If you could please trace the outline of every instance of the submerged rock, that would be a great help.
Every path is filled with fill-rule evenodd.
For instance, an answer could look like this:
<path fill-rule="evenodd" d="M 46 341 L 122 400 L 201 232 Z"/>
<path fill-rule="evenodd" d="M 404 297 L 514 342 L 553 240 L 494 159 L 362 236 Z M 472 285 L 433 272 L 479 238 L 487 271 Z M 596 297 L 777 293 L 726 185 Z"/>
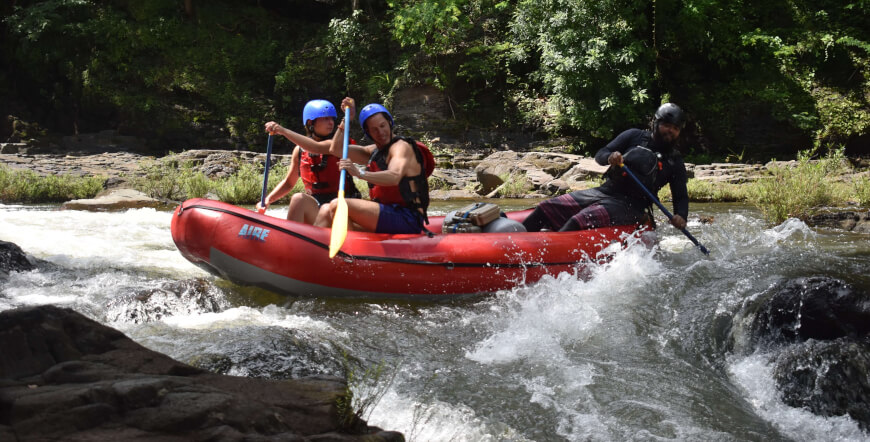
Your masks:
<path fill-rule="evenodd" d="M 849 339 L 840 339 L 832 341 L 820 341 L 812 340 L 789 347 L 777 357 L 775 362 L 774 377 L 784 403 L 797 408 L 805 408 L 816 414 L 829 417 L 848 415 L 859 424 L 864 431 L 870 430 L 870 342 L 866 341 L 856 342 Z"/>
<path fill-rule="evenodd" d="M 221 342 L 213 345 L 206 352 L 195 357 L 188 362 L 194 366 L 207 369 L 212 372 L 222 374 L 241 375 L 246 377 L 276 379 L 298 379 L 315 375 L 326 374 L 344 377 L 348 374 L 342 361 L 353 362 L 339 347 L 302 331 L 283 327 L 262 327 L 252 326 L 221 331 Z M 261 330 L 250 330 L 257 327 Z"/>
<path fill-rule="evenodd" d="M 870 331 L 870 294 L 857 291 L 850 285 L 841 280 L 825 277 L 810 277 L 790 280 L 777 287 L 767 295 L 754 300 L 747 310 L 747 316 L 753 318 L 751 325 L 751 338 L 757 344 L 770 344 L 800 342 L 810 339 L 829 340 L 845 337 L 857 338 L 867 336 Z"/>
<path fill-rule="evenodd" d="M 107 319 L 111 322 L 118 322 L 143 323 L 157 321 L 176 314 L 207 313 L 215 313 L 223 310 L 229 306 L 220 289 L 204 278 L 196 278 L 165 283 L 156 287 L 140 290 L 127 296 L 117 297 L 108 302 Z"/>
<path fill-rule="evenodd" d="M 808 221 L 812 226 L 837 229 L 859 233 L 870 233 L 870 211 L 863 212 L 861 211 L 830 211 L 812 216 Z"/>
<path fill-rule="evenodd" d="M 4 276 L 13 271 L 28 271 L 35 268 L 35 261 L 30 257 L 17 245 L 13 243 L 4 241 L 0 241 L 0 277 Z"/>
<path fill-rule="evenodd" d="M 95 322 L 71 310 L 52 306 L 41 306 L 0 312 L 0 416 L 0 436 L 14 435 L 13 440 L 272 440 L 401 441 L 403 435 L 369 426 L 338 404 L 349 402 L 346 384 L 340 378 L 323 376 L 280 381 L 217 375 L 173 360 L 167 356 L 144 348 L 118 331 Z"/>
<path fill-rule="evenodd" d="M 734 325 L 734 333 L 740 333 L 742 323 L 748 324 L 749 337 L 741 344 L 749 344 L 750 348 L 742 349 L 749 353 L 759 349 L 773 354 L 774 378 L 783 402 L 790 406 L 807 409 L 820 416 L 839 416 L 848 415 L 866 431 L 870 429 L 870 294 L 856 290 L 843 280 L 826 277 L 808 277 L 785 281 L 766 293 L 752 300 Z"/>

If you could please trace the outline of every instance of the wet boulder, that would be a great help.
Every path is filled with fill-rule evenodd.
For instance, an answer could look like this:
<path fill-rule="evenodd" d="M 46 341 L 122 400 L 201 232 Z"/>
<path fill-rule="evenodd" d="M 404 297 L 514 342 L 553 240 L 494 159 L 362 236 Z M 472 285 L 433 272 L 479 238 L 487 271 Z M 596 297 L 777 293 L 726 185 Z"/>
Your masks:
<path fill-rule="evenodd" d="M 174 203 L 170 201 L 164 201 L 153 198 L 135 189 L 117 188 L 119 189 L 111 189 L 91 199 L 77 199 L 68 201 L 62 204 L 62 209 L 67 210 L 102 211 L 119 211 L 131 209 L 146 208 L 166 209 L 173 206 Z"/>
<path fill-rule="evenodd" d="M 342 377 L 347 375 L 345 364 L 353 363 L 342 349 L 334 344 L 302 330 L 279 327 L 268 327 L 266 332 L 249 330 L 247 326 L 238 329 L 222 331 L 222 339 L 220 343 L 212 345 L 207 351 L 187 361 L 192 365 L 215 373 L 241 375 L 254 378 L 283 379 L 298 379 L 321 374 L 327 374 Z"/>
<path fill-rule="evenodd" d="M 807 409 L 818 415 L 829 417 L 848 415 L 859 424 L 864 431 L 870 430 L 870 340 L 855 341 L 846 337 L 831 341 L 810 340 L 803 343 L 790 346 L 778 355 L 775 362 L 774 376 L 777 387 L 781 393 L 783 402 L 793 407 Z"/>
<path fill-rule="evenodd" d="M 570 184 L 579 182 L 590 176 L 599 176 L 608 168 L 597 165 L 593 159 L 571 154 L 559 153 L 536 152 L 520 153 L 512 151 L 500 151 L 494 153 L 486 158 L 475 167 L 475 173 L 481 187 L 481 193 L 491 197 L 503 196 L 496 190 L 505 183 L 505 177 L 516 175 L 524 177 L 531 193 L 542 193 L 559 194 L 571 190 L 577 190 Z"/>
<path fill-rule="evenodd" d="M 35 260 L 27 255 L 19 246 L 13 243 L 4 241 L 0 241 L 0 277 L 6 276 L 9 272 L 18 271 L 28 271 L 35 268 Z"/>
<path fill-rule="evenodd" d="M 865 212 L 859 211 L 854 211 L 832 210 L 814 215 L 809 219 L 809 223 L 814 226 L 826 228 L 837 229 L 859 233 L 870 233 L 870 210 Z"/>
<path fill-rule="evenodd" d="M 0 311 L 0 437 L 14 435 L 13 440 L 272 440 L 402 441 L 402 434 L 369 427 L 350 410 L 347 386 L 340 377 L 319 376 L 283 381 L 218 375 L 179 362 L 143 347 L 116 330 L 102 325 L 72 310 L 49 305 Z"/>
<path fill-rule="evenodd" d="M 821 416 L 851 416 L 866 432 L 870 427 L 870 294 L 856 289 L 842 280 L 826 277 L 805 277 L 785 281 L 755 298 L 747 305 L 735 324 L 734 331 L 738 333 L 744 323 L 750 336 L 741 343 L 750 345 L 745 351 L 752 352 L 760 349 L 773 354 L 774 380 L 784 403 L 790 406 L 806 409 Z"/>
<path fill-rule="evenodd" d="M 843 337 L 860 338 L 870 334 L 870 294 L 856 290 L 852 286 L 841 280 L 827 277 L 807 277 L 787 281 L 770 291 L 767 295 L 758 297 L 748 308 L 747 316 L 752 318 L 751 327 L 751 338 L 756 345 L 773 345 L 805 341 L 809 339 L 824 340 L 831 340 Z"/>

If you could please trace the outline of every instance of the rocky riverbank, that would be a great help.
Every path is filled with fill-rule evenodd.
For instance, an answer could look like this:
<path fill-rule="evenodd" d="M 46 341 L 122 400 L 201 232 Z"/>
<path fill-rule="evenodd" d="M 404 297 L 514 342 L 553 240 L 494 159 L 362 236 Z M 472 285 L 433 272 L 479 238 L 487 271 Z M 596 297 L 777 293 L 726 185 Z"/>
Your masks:
<path fill-rule="evenodd" d="M 523 195 L 532 198 L 542 198 L 595 186 L 606 169 L 590 158 L 558 151 L 538 152 L 524 152 L 489 149 L 471 149 L 452 154 L 440 153 L 437 159 L 439 164 L 430 180 L 432 187 L 431 197 L 435 200 L 497 198 L 507 196 L 506 187 L 515 185 L 518 178 L 524 182 Z M 131 178 L 143 175 L 146 168 L 158 161 L 172 159 L 182 163 L 191 164 L 210 177 L 221 177 L 234 174 L 242 163 L 265 163 L 265 154 L 253 152 L 203 149 L 191 150 L 161 158 L 114 149 L 114 151 L 94 153 L 90 150 L 68 154 L 46 153 L 0 153 L 0 163 L 12 168 L 28 169 L 40 174 L 65 174 L 99 176 L 106 177 L 107 194 L 96 200 L 77 200 L 66 204 L 66 208 L 77 209 L 104 210 L 146 206 L 163 208 L 168 202 L 154 200 L 126 189 Z M 764 176 L 769 168 L 787 163 L 771 162 L 766 164 L 713 163 L 700 165 L 687 164 L 688 177 L 707 182 L 734 184 L 747 183 Z M 812 222 L 820 226 L 870 233 L 870 212 L 865 209 L 838 209 L 816 216 Z M 854 160 L 853 173 L 831 178 L 849 181 L 870 176 L 870 161 Z M 289 154 L 272 155 L 273 164 L 289 164 Z"/>
<path fill-rule="evenodd" d="M 370 427 L 342 404 L 350 403 L 346 381 L 337 377 L 313 376 L 283 381 L 221 375 L 182 363 L 141 346 L 116 330 L 102 325 L 70 309 L 48 305 L 0 311 L 0 440 L 18 441 L 33 440 L 203 440 L 394 441 L 404 441 L 402 434 Z M 0 241 L 0 282 L 10 273 L 37 270 L 40 264 L 14 244 Z"/>

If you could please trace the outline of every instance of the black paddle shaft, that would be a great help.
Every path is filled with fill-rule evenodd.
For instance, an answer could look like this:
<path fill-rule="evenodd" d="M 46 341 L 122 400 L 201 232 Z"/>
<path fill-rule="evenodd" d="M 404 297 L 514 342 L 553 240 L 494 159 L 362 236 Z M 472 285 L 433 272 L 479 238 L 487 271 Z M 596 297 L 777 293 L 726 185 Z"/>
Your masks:
<path fill-rule="evenodd" d="M 620 164 L 620 166 L 634 181 L 645 193 L 650 200 L 654 202 L 670 221 L 672 222 L 673 216 L 650 190 L 647 188 L 625 164 Z M 709 255 L 709 251 L 690 233 L 684 228 L 679 229 L 706 255 Z"/>

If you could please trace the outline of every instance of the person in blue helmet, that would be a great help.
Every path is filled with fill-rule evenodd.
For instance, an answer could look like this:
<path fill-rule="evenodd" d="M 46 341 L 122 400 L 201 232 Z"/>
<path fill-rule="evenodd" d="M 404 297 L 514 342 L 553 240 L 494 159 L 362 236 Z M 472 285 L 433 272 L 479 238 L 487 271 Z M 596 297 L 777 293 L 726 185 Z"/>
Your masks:
<path fill-rule="evenodd" d="M 316 152 L 328 151 L 331 144 L 337 115 L 335 107 L 327 100 L 318 99 L 309 101 L 304 107 L 302 121 L 306 131 L 306 136 L 285 128 L 273 121 L 265 123 L 265 130 L 271 134 L 282 135 L 297 145 L 292 153 L 287 175 L 269 194 L 265 199 L 265 208 L 257 203 L 257 210 L 264 210 L 292 190 L 298 179 L 302 179 L 304 186 L 304 193 L 297 193 L 291 196 L 287 217 L 288 220 L 311 224 L 315 222 L 319 207 L 337 197 L 339 185 L 339 158 L 328 154 L 321 154 Z M 352 179 L 345 182 L 345 194 L 352 197 L 361 197 Z"/>
<path fill-rule="evenodd" d="M 365 146 L 350 144 L 348 148 L 348 158 L 340 161 L 340 168 L 352 176 L 368 182 L 371 200 L 347 199 L 348 214 L 351 226 L 357 230 L 384 233 L 420 233 L 428 221 L 426 212 L 429 202 L 429 191 L 427 179 L 427 165 L 420 147 L 412 140 L 395 136 L 393 129 L 394 124 L 392 115 L 384 106 L 374 103 L 366 106 L 360 111 L 359 120 L 365 135 L 374 142 Z M 315 226 L 330 227 L 337 207 L 337 200 L 320 208 Z M 331 155 L 341 156 L 343 149 L 343 135 L 347 121 L 343 121 L 338 125 L 330 150 Z M 350 116 L 355 115 L 355 101 L 346 97 L 341 104 L 342 109 L 351 108 Z M 367 165 L 364 169 L 358 169 L 355 163 Z"/>
<path fill-rule="evenodd" d="M 673 103 L 665 103 L 657 109 L 649 130 L 633 128 L 623 132 L 595 154 L 597 164 L 611 166 L 605 174 L 607 180 L 599 187 L 574 192 L 541 202 L 523 222 L 528 232 L 545 231 L 571 231 L 618 225 L 638 224 L 651 220 L 650 207 L 653 203 L 629 176 L 620 167 L 624 162 L 654 195 L 664 186 L 669 184 L 673 200 L 674 215 L 670 223 L 678 229 L 685 229 L 689 206 L 687 187 L 687 172 L 682 158 L 676 148 L 680 134 L 685 125 L 686 117 L 682 109 Z"/>

